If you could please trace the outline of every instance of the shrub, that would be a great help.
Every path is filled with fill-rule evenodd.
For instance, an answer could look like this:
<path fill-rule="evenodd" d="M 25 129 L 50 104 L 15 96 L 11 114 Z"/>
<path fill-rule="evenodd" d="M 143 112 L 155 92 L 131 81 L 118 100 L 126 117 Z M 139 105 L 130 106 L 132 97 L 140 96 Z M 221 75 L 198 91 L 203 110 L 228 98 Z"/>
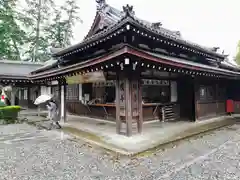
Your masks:
<path fill-rule="evenodd" d="M 8 124 L 10 123 L 14 123 L 15 121 L 16 119 L 17 121 L 18 114 L 21 109 L 21 107 L 19 106 L 3 106 L 5 107 L 0 107 L 0 119 L 4 121 L 3 122 Z"/>
<path fill-rule="evenodd" d="M 0 101 L 0 107 L 3 107 L 7 105 L 3 102 L 1 101 Z"/>

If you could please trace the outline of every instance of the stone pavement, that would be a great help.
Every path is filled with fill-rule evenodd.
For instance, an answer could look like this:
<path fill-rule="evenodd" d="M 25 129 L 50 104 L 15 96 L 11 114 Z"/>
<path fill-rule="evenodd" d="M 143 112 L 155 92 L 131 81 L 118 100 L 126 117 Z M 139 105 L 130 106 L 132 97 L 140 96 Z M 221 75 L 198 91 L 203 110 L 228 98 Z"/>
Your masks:
<path fill-rule="evenodd" d="M 136 134 L 130 137 L 122 135 L 116 134 L 116 127 L 115 123 L 107 121 L 85 117 L 71 115 L 67 115 L 67 123 L 61 123 L 63 131 L 72 135 L 79 139 L 83 140 L 87 142 L 124 155 L 132 155 L 140 153 L 144 151 L 164 145 L 168 143 L 176 141 L 181 139 L 224 126 L 235 123 L 235 122 L 239 117 L 228 116 L 224 116 L 213 118 L 206 120 L 194 122 L 181 121 L 173 122 L 160 122 L 158 121 L 150 123 L 143 123 L 143 130 L 142 134 Z M 49 129 L 50 123 L 42 116 L 47 113 L 42 111 L 40 116 L 36 116 L 37 111 L 31 110 L 27 110 L 20 113 L 20 118 L 25 118 L 29 124 L 33 124 L 40 128 Z"/>
<path fill-rule="evenodd" d="M 0 126 L 0 180 L 23 180 L 28 179 L 35 180 L 67 180 L 97 180 L 95 179 L 106 180 L 116 179 L 123 180 L 150 180 L 154 179 L 165 180 L 206 180 L 210 179 L 223 180 L 231 180 L 240 179 L 240 124 L 237 124 L 216 130 L 187 140 L 183 140 L 179 143 L 167 146 L 163 149 L 156 150 L 139 155 L 131 158 L 118 156 L 107 152 L 103 149 L 89 145 L 80 140 L 75 142 L 72 137 L 55 130 L 48 131 L 44 130 L 37 130 L 35 127 L 25 124 L 10 125 Z"/>
<path fill-rule="evenodd" d="M 149 149 L 164 145 L 170 142 L 176 141 L 190 136 L 221 127 L 226 125 L 233 124 L 236 120 L 235 118 L 228 116 L 224 116 L 207 120 L 196 122 L 188 122 L 184 121 L 176 122 L 168 122 L 160 123 L 162 122 L 147 123 L 143 125 L 143 134 L 136 134 L 131 137 L 127 137 L 123 135 L 116 134 L 116 129 L 115 124 L 100 120 L 84 117 L 68 115 L 68 119 L 66 123 L 61 123 L 63 128 L 61 130 L 89 143 L 94 144 L 118 153 L 126 155 L 132 155 L 140 153 Z M 28 116 L 26 114 L 22 116 L 26 116 L 30 124 L 34 124 L 39 127 L 48 128 L 50 127 L 50 123 L 45 121 L 40 122 L 46 118 L 39 116 Z"/>

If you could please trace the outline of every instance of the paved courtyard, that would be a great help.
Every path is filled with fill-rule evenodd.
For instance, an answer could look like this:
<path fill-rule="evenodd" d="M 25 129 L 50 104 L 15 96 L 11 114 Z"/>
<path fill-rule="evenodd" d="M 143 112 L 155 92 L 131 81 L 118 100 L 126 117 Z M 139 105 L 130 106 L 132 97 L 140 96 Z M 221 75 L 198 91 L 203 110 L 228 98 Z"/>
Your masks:
<path fill-rule="evenodd" d="M 140 180 L 138 179 L 147 180 L 157 179 L 166 180 L 187 180 L 202 179 L 200 180 L 215 179 L 221 180 L 230 179 L 228 180 L 240 179 L 240 124 L 236 124 L 210 133 L 187 140 L 182 141 L 177 144 L 169 146 L 164 149 L 145 153 L 134 158 L 119 157 L 113 154 L 110 154 L 103 150 L 80 141 L 74 141 L 72 137 L 65 135 L 58 131 L 53 130 L 49 131 L 36 129 L 35 127 L 24 124 L 15 124 L 17 125 L 0 126 L 0 179 L 9 180 L 23 180 L 27 179 L 32 180 L 62 180 L 82 180 L 99 179 Z"/>

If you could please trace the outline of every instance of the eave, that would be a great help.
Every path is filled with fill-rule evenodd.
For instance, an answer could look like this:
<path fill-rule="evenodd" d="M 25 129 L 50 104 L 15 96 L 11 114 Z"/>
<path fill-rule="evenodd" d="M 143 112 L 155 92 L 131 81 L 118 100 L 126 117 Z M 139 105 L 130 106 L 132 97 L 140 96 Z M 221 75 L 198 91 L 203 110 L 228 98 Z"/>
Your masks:
<path fill-rule="evenodd" d="M 181 58 L 176 58 L 140 50 L 126 45 L 123 46 L 123 47 L 106 55 L 99 57 L 91 59 L 87 61 L 64 67 L 54 70 L 43 72 L 35 75 L 31 75 L 28 77 L 32 80 L 43 80 L 60 79 L 66 76 L 70 76 L 77 73 L 85 73 L 93 71 L 97 71 L 102 69 L 106 69 L 112 66 L 118 66 L 122 63 L 114 60 L 114 59 L 120 56 L 129 57 L 133 56 L 137 58 L 134 59 L 143 59 L 142 62 L 137 63 L 147 69 L 150 68 L 154 69 L 155 68 L 161 70 L 178 73 L 181 73 L 193 76 L 219 77 L 226 76 L 234 78 L 240 78 L 240 73 L 224 69 L 209 66 L 185 60 Z"/>
<path fill-rule="evenodd" d="M 60 68 L 59 68 L 55 70 L 48 71 L 36 74 L 30 75 L 28 77 L 33 80 L 35 79 L 44 78 L 48 78 L 54 76 L 60 75 L 68 73 L 89 67 L 100 64 L 101 63 L 107 61 L 124 54 L 127 52 L 127 47 L 124 47 L 116 51 L 110 53 L 106 55 L 102 56 L 87 60 L 87 61 L 82 62 L 72 65 Z"/>
<path fill-rule="evenodd" d="M 0 75 L 0 82 L 11 83 L 31 83 L 31 80 L 26 76 L 10 75 Z"/>

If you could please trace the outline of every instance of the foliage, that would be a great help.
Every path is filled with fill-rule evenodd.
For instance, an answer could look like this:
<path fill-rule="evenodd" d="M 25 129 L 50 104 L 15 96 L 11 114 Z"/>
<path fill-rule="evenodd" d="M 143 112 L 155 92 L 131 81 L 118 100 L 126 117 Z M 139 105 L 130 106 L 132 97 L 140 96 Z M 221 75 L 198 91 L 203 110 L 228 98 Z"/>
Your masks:
<path fill-rule="evenodd" d="M 70 43 L 73 37 L 73 29 L 77 21 L 81 21 L 78 15 L 79 8 L 76 3 L 76 0 L 65 0 L 65 4 L 63 6 L 57 7 L 54 2 L 55 0 L 0 0 L 0 59 L 19 60 L 23 60 L 25 59 L 33 61 L 45 61 L 50 59 L 50 55 L 48 50 L 50 46 L 56 46 L 64 47 L 71 44 Z"/>
<path fill-rule="evenodd" d="M 7 106 L 3 107 L 0 107 L 0 119 L 4 121 L 4 123 L 10 124 L 8 123 L 14 123 L 18 116 L 19 111 L 20 113 L 21 107 L 19 106 Z"/>
<path fill-rule="evenodd" d="M 4 102 L 0 101 L 0 107 L 5 107 L 6 105 Z"/>
<path fill-rule="evenodd" d="M 48 60 L 50 56 L 49 55 L 47 51 L 48 46 L 48 42 L 44 33 L 44 27 L 47 26 L 47 22 L 51 12 L 52 8 L 55 6 L 53 0 L 26 0 L 27 5 L 28 9 L 25 10 L 26 16 L 28 16 L 31 20 L 34 26 L 30 27 L 30 31 L 29 40 L 30 38 L 29 48 L 27 52 L 26 53 L 30 58 L 33 62 L 40 61 L 44 61 Z"/>
<path fill-rule="evenodd" d="M 21 58 L 21 46 L 26 42 L 27 38 L 26 34 L 22 27 L 20 26 L 18 22 L 22 21 L 26 21 L 27 23 L 27 18 L 24 18 L 21 13 L 19 13 L 16 9 L 16 0 L 1 0 L 0 3 L 0 57 L 3 59 L 20 60 Z"/>
<path fill-rule="evenodd" d="M 50 44 L 56 47 L 64 47 L 69 45 L 72 43 L 70 43 L 74 36 L 73 35 L 73 26 L 74 28 L 76 22 L 82 22 L 78 15 L 79 7 L 76 3 L 76 0 L 67 0 L 64 5 L 59 8 L 60 9 L 55 9 L 54 17 L 52 22 L 44 31 L 48 32 L 48 36 L 49 44 Z M 66 19 L 63 18 L 64 15 L 66 15 Z"/>
<path fill-rule="evenodd" d="M 59 9 L 55 9 L 55 11 L 53 21 L 49 26 L 45 28 L 45 32 L 49 32 L 47 34 L 48 43 L 53 46 L 58 47 L 64 47 L 64 42 L 66 27 L 66 22 L 62 20 L 62 13 Z"/>
<path fill-rule="evenodd" d="M 240 42 L 239 40 L 237 47 L 237 53 L 235 59 L 236 62 L 239 66 L 240 64 Z"/>
<path fill-rule="evenodd" d="M 65 20 L 66 26 L 65 30 L 65 34 L 64 43 L 65 41 L 66 45 L 70 45 L 70 41 L 73 37 L 73 31 L 72 31 L 74 26 L 76 22 L 77 21 L 81 21 L 81 22 L 83 21 L 79 18 L 78 13 L 79 9 L 80 9 L 78 5 L 77 7 L 76 0 L 67 0 L 65 4 L 62 8 L 66 13 L 68 18 L 69 19 Z"/>

